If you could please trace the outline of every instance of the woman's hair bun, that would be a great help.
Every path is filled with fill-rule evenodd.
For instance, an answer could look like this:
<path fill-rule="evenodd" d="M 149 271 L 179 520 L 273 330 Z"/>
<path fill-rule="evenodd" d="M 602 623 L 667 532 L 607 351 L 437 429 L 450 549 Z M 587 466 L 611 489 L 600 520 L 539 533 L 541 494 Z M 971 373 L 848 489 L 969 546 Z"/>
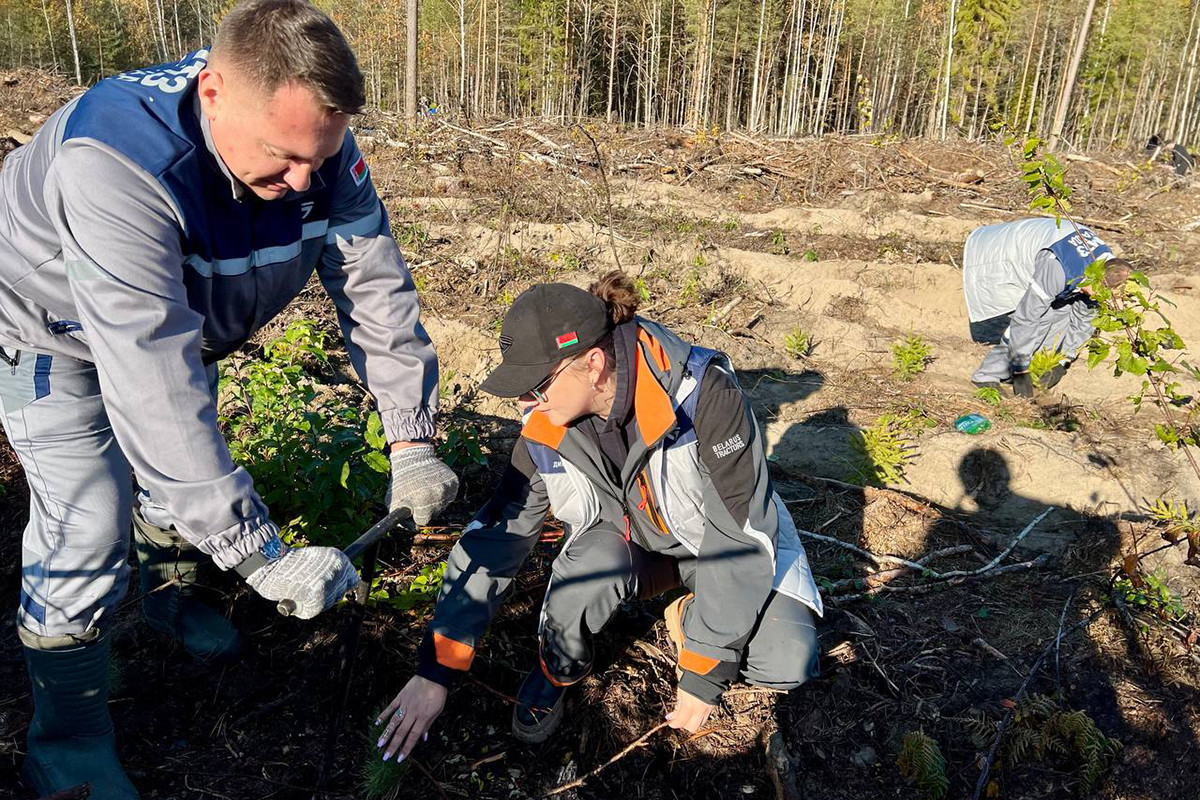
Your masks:
<path fill-rule="evenodd" d="M 613 270 L 603 275 L 588 287 L 588 292 L 601 299 L 605 303 L 611 323 L 615 326 L 633 320 L 638 307 L 639 296 L 635 283 L 627 274 L 618 270 Z"/>

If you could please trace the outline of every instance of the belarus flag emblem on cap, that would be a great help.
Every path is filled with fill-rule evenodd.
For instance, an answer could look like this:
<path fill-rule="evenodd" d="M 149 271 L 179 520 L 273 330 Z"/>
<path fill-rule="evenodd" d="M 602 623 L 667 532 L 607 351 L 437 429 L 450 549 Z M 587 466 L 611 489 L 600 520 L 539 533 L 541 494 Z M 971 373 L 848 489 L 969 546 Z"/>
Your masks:
<path fill-rule="evenodd" d="M 360 155 L 350 168 L 350 173 L 354 181 L 356 186 L 360 186 L 367 177 L 368 170 L 364 158 Z"/>
<path fill-rule="evenodd" d="M 558 349 L 563 349 L 572 345 L 577 344 L 579 340 L 576 332 L 572 331 L 557 337 L 556 342 Z"/>

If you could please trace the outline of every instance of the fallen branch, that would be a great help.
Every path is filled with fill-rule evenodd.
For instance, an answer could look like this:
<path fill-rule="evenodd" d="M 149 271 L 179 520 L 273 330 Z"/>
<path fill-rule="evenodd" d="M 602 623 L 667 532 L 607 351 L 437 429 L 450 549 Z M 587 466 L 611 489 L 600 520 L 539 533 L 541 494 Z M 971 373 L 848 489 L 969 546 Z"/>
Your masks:
<path fill-rule="evenodd" d="M 543 797 L 550 797 L 580 787 L 589 779 L 594 777 L 602 771 L 647 742 L 651 736 L 666 727 L 669 723 L 665 721 L 655 726 L 632 742 L 603 764 L 597 767 L 581 777 L 558 786 L 544 794 Z"/>
<path fill-rule="evenodd" d="M 904 565 L 892 568 L 878 571 L 859 578 L 849 578 L 836 581 L 827 586 L 828 593 L 834 593 L 847 588 L 869 588 L 889 582 L 897 577 L 910 572 L 911 568 Z M 974 547 L 968 544 L 964 544 L 940 549 L 932 552 L 919 559 L 914 563 L 923 567 L 935 559 L 974 552 Z"/>
<path fill-rule="evenodd" d="M 946 588 L 972 583 L 1002 575 L 1025 571 L 1042 567 L 1050 561 L 1050 554 L 1042 554 L 1033 560 L 994 568 L 987 572 L 961 574 L 956 577 L 922 585 L 897 587 L 886 584 L 855 594 L 834 596 L 829 599 L 837 602 L 863 599 L 881 593 L 926 594 Z"/>
<path fill-rule="evenodd" d="M 413 542 L 413 546 L 418 547 L 454 545 L 459 539 L 462 533 L 422 533 L 414 537 Z"/>
<path fill-rule="evenodd" d="M 519 702 L 517 698 L 513 696 L 496 689 L 468 672 L 464 674 L 468 680 L 470 680 L 478 686 L 511 704 L 515 705 Z"/>
<path fill-rule="evenodd" d="M 802 796 L 796 783 L 795 774 L 791 759 L 782 735 L 777 726 L 772 725 L 773 730 L 769 734 L 764 730 L 763 743 L 769 775 L 774 788 L 776 800 L 801 800 Z"/>
<path fill-rule="evenodd" d="M 853 552 L 862 557 L 881 567 L 891 564 L 898 565 L 903 568 L 920 572 L 927 572 L 923 564 L 894 556 L 876 554 L 852 544 L 833 537 L 815 533 L 798 528 L 797 532 L 801 536 L 834 545 Z M 940 577 L 938 573 L 933 574 Z"/>
<path fill-rule="evenodd" d="M 545 136 L 527 128 L 522 130 L 522 132 L 546 146 L 552 148 L 550 149 L 561 151 L 566 149 L 565 147 L 557 143 Z"/>
<path fill-rule="evenodd" d="M 1064 160 L 1092 164 L 1111 173 L 1119 177 L 1124 176 L 1121 171 L 1109 165 L 1087 156 L 1076 154 L 1063 154 Z"/>
<path fill-rule="evenodd" d="M 502 150 L 509 150 L 508 144 L 502 141 L 471 130 L 454 125 L 444 120 L 440 120 L 439 124 L 444 127 L 469 136 L 474 137 L 487 142 Z"/>
<path fill-rule="evenodd" d="M 983 574 L 994 568 L 1017 547 L 1020 542 L 1031 532 L 1034 527 L 1052 511 L 1056 508 L 1051 505 L 1030 522 L 1009 544 L 1002 552 L 986 565 L 978 569 L 970 571 L 956 571 L 945 573 L 942 577 L 948 578 Z"/>

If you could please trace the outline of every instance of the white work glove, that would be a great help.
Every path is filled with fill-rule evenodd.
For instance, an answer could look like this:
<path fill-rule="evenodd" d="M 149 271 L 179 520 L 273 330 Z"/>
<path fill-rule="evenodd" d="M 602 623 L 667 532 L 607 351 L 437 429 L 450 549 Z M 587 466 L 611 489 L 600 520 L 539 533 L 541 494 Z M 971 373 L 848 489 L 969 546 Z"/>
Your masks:
<path fill-rule="evenodd" d="M 433 445 L 428 443 L 394 449 L 390 454 L 391 468 L 391 482 L 384 500 L 390 511 L 406 507 L 411 510 L 413 519 L 418 526 L 425 526 L 456 497 L 459 481 L 454 472 L 436 456 Z"/>
<path fill-rule="evenodd" d="M 354 566 L 341 550 L 330 547 L 287 548 L 279 558 L 269 561 L 246 578 L 247 583 L 264 598 L 274 601 L 290 600 L 296 606 L 293 615 L 302 619 L 310 619 L 340 601 L 346 592 L 358 585 L 359 577 Z"/>

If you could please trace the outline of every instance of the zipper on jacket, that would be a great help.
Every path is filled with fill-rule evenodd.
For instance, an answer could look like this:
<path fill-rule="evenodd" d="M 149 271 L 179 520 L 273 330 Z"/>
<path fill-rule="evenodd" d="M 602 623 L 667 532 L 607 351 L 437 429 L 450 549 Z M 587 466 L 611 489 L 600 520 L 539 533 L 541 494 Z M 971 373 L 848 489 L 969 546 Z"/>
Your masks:
<path fill-rule="evenodd" d="M 669 535 L 669 531 L 658 510 L 657 505 L 644 470 L 638 474 L 637 482 L 642 499 L 637 508 L 645 513 L 651 522 L 662 535 Z"/>

